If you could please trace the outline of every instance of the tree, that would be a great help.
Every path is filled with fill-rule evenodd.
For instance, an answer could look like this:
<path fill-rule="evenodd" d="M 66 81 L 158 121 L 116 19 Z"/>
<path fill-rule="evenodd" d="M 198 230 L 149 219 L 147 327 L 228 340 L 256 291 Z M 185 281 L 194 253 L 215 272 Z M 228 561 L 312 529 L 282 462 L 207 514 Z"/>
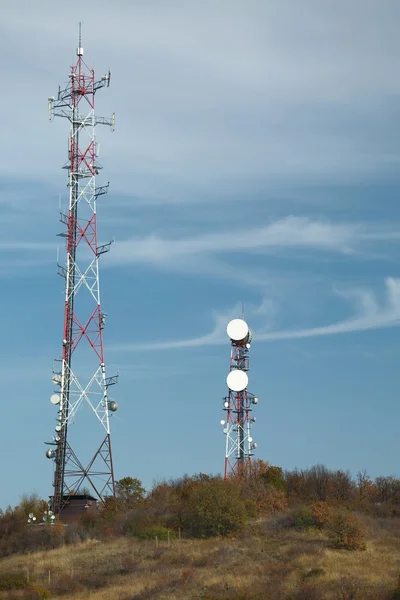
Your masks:
<path fill-rule="evenodd" d="M 175 515 L 176 507 L 179 502 L 179 497 L 174 487 L 166 481 L 162 481 L 155 484 L 147 498 L 147 505 L 156 518 L 169 519 L 171 515 Z"/>
<path fill-rule="evenodd" d="M 283 474 L 283 471 L 281 467 L 274 466 L 269 464 L 268 467 L 262 475 L 263 480 L 268 484 L 274 487 L 276 490 L 285 491 L 285 482 Z"/>
<path fill-rule="evenodd" d="M 243 470 L 243 478 L 247 480 L 262 479 L 264 483 L 272 486 L 278 490 L 285 491 L 285 481 L 282 468 L 272 465 L 267 462 L 260 459 L 258 459 L 246 465 Z"/>
<path fill-rule="evenodd" d="M 71 495 L 75 495 L 90 496 L 94 493 L 89 488 L 89 487 L 81 487 L 73 491 Z"/>
<path fill-rule="evenodd" d="M 335 547 L 351 550 L 364 550 L 366 546 L 365 543 L 365 527 L 363 522 L 358 517 L 348 510 L 342 509 L 337 509 L 332 514 L 327 524 L 329 536 Z"/>
<path fill-rule="evenodd" d="M 289 471 L 285 472 L 285 482 L 286 492 L 288 499 L 293 500 L 303 500 L 307 499 L 306 483 L 304 471 L 299 471 L 297 468 L 293 471 Z"/>
<path fill-rule="evenodd" d="M 386 477 L 382 476 L 375 479 L 375 485 L 377 493 L 377 498 L 375 499 L 379 502 L 397 504 L 400 500 L 400 480 L 397 479 L 391 476 Z"/>
<path fill-rule="evenodd" d="M 308 487 L 310 496 L 310 500 L 312 498 L 320 501 L 324 501 L 327 499 L 329 483 L 331 478 L 331 473 L 324 465 L 318 464 L 309 469 L 307 472 Z"/>
<path fill-rule="evenodd" d="M 128 511 L 136 508 L 143 504 L 145 499 L 145 494 L 146 492 L 142 485 L 142 483 L 138 478 L 126 477 L 116 482 L 116 491 L 118 508 L 123 511 Z"/>
<path fill-rule="evenodd" d="M 332 499 L 343 502 L 350 500 L 354 495 L 355 488 L 352 479 L 350 472 L 348 471 L 337 470 L 331 474 L 329 485 L 329 495 Z"/>
<path fill-rule="evenodd" d="M 225 536 L 240 531 L 246 520 L 246 506 L 240 495 L 240 485 L 235 481 L 224 481 L 220 478 L 215 477 L 198 485 L 194 486 L 188 500 L 184 521 L 186 530 L 196 537 L 207 538 L 221 535 Z"/>
<path fill-rule="evenodd" d="M 45 511 L 49 509 L 48 504 L 45 500 L 41 499 L 36 493 L 29 495 L 24 494 L 21 498 L 20 503 L 16 508 L 26 519 L 30 512 L 39 513 L 35 515 L 37 516 L 41 515 Z"/>
<path fill-rule="evenodd" d="M 374 487 L 369 475 L 365 470 L 357 472 L 357 485 L 359 497 L 360 501 L 366 500 L 370 500 L 373 492 Z"/>
<path fill-rule="evenodd" d="M 321 529 L 327 525 L 330 521 L 332 517 L 334 511 L 332 507 L 327 502 L 323 501 L 318 501 L 312 504 L 311 509 L 313 520 L 315 526 Z"/>
<path fill-rule="evenodd" d="M 377 489 L 367 472 L 364 470 L 358 472 L 356 478 L 356 485 L 355 502 L 359 509 L 363 511 L 370 512 L 375 509 L 374 500 L 376 499 Z"/>

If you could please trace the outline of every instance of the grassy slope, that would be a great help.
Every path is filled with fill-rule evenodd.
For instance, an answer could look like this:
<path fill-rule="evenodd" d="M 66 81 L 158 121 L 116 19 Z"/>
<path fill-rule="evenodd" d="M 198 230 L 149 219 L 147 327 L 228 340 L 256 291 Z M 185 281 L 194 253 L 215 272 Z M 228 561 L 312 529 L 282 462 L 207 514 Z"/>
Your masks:
<path fill-rule="evenodd" d="M 271 598 L 275 600 L 294 597 L 303 586 L 304 598 L 388 598 L 387 594 L 396 587 L 400 573 L 400 526 L 394 521 L 382 523 L 368 520 L 369 535 L 367 549 L 363 552 L 340 551 L 329 549 L 324 535 L 316 531 L 302 532 L 277 528 L 272 520 L 252 525 L 237 539 L 200 541 L 186 540 L 174 541 L 168 546 L 166 542 L 141 542 L 125 538 L 111 540 L 105 543 L 92 541 L 47 552 L 39 552 L 28 556 L 18 555 L 0 561 L 0 573 L 28 569 L 31 579 L 54 591 L 52 597 L 57 597 L 62 590 L 64 599 L 100 600 L 155 599 L 186 599 Z M 324 573 L 304 577 L 311 569 L 322 568 Z M 359 589 L 359 596 L 344 595 L 353 586 Z M 9 598 L 9 592 L 0 592 L 0 598 Z M 367 595 L 366 590 L 376 589 L 376 595 Z M 323 596 L 314 595 L 316 590 L 323 590 Z M 51 573 L 51 584 L 47 583 L 49 569 Z"/>

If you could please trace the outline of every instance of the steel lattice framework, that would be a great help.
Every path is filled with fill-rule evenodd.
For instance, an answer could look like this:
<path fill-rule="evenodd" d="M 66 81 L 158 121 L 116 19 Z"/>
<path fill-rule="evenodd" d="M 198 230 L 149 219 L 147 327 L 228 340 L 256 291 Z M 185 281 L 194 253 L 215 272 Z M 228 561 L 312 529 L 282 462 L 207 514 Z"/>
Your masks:
<path fill-rule="evenodd" d="M 223 408 L 226 413 L 226 420 L 221 421 L 226 439 L 226 445 L 224 469 L 224 478 L 241 476 L 243 471 L 250 462 L 257 445 L 251 437 L 251 427 L 256 419 L 252 416 L 253 406 L 258 403 L 258 397 L 251 393 L 247 389 L 249 365 L 249 352 L 253 334 L 242 319 L 235 319 L 228 324 L 227 331 L 231 339 L 230 373 L 227 378 L 228 395 L 223 398 Z"/>
<path fill-rule="evenodd" d="M 69 173 L 69 213 L 61 213 L 60 221 L 65 225 L 66 231 L 60 234 L 66 240 L 66 260 L 64 265 L 58 264 L 58 272 L 65 280 L 65 300 L 62 357 L 59 361 L 60 367 L 54 371 L 53 381 L 58 387 L 58 391 L 50 399 L 58 408 L 56 431 L 46 455 L 55 462 L 52 504 L 53 511 L 56 515 L 61 512 L 70 495 L 81 491 L 83 483 L 88 484 L 91 490 L 102 502 L 111 497 L 115 500 L 115 491 L 110 432 L 110 411 L 114 412 L 118 407 L 117 403 L 109 399 L 108 388 L 117 382 L 117 376 L 107 378 L 103 342 L 103 332 L 106 314 L 102 312 L 100 300 L 99 257 L 110 249 L 111 243 L 99 246 L 97 234 L 97 198 L 108 191 L 109 184 L 96 188 L 96 176 L 101 168 L 97 160 L 98 148 L 95 136 L 95 127 L 100 124 L 110 126 L 114 131 L 115 117 L 107 118 L 95 116 L 95 95 L 98 90 L 110 84 L 110 72 L 97 81 L 93 70 L 88 67 L 84 61 L 80 25 L 77 61 L 71 68 L 68 85 L 63 89 L 59 89 L 57 98 L 49 98 L 49 118 L 62 117 L 70 121 L 68 160 L 64 167 Z M 85 444 L 95 440 L 95 450 L 87 464 L 83 465 L 72 446 L 69 433 L 69 426 L 74 423 L 81 405 L 87 405 L 96 421 L 83 429 Z"/>

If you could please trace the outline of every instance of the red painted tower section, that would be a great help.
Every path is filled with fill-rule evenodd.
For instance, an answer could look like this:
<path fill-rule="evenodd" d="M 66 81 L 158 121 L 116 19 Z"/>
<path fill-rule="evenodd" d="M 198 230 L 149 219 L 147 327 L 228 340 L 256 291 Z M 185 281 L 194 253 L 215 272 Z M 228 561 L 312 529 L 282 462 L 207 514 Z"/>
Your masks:
<path fill-rule="evenodd" d="M 100 301 L 99 257 L 110 249 L 111 243 L 99 245 L 97 233 L 97 198 L 107 192 L 108 185 L 96 187 L 96 177 L 102 167 L 98 162 L 98 146 L 95 136 L 95 127 L 100 124 L 107 125 L 114 129 L 115 118 L 96 117 L 95 112 L 95 95 L 98 90 L 110 84 L 110 73 L 96 80 L 94 71 L 84 62 L 80 28 L 76 62 L 71 68 L 68 85 L 63 89 L 59 89 L 57 98 L 49 98 L 49 118 L 64 117 L 70 122 L 70 133 L 68 146 L 68 159 L 64 167 L 68 171 L 69 205 L 67 213 L 62 212 L 60 219 L 66 230 L 60 234 L 66 241 L 66 263 L 58 266 L 58 272 L 65 280 L 65 296 L 62 353 L 59 367 L 53 375 L 53 381 L 59 389 L 51 397 L 51 402 L 57 409 L 55 432 L 46 456 L 54 461 L 54 471 L 52 511 L 59 516 L 71 495 L 80 492 L 84 486 L 104 504 L 109 497 L 115 501 L 115 490 L 110 431 L 110 417 L 119 405 L 109 397 L 109 387 L 117 382 L 117 376 L 106 377 L 103 337 L 105 318 Z M 78 457 L 75 443 L 84 454 L 88 447 L 93 447 L 85 466 Z M 79 422 L 84 408 L 88 410 L 83 428 L 71 432 Z"/>
<path fill-rule="evenodd" d="M 222 420 L 223 431 L 226 436 L 226 448 L 224 466 L 224 479 L 241 476 L 246 466 L 250 463 L 257 445 L 251 436 L 251 427 L 256 419 L 252 416 L 253 408 L 258 402 L 258 398 L 248 390 L 249 353 L 253 334 L 243 319 L 234 319 L 227 325 L 227 333 L 231 342 L 230 371 L 227 378 L 228 395 L 223 398 L 223 408 L 226 413 L 226 420 Z"/>

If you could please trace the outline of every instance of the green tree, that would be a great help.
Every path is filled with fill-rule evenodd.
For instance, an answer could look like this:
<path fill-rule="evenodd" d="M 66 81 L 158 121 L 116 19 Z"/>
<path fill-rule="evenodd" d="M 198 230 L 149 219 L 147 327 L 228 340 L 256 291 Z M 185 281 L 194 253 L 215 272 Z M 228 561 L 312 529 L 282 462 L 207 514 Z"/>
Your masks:
<path fill-rule="evenodd" d="M 184 519 L 185 528 L 187 532 L 196 537 L 203 538 L 218 536 L 224 536 L 238 532 L 246 522 L 246 504 L 240 495 L 241 489 L 239 484 L 235 481 L 224 481 L 220 478 L 211 478 L 198 485 L 194 486 L 187 501 Z"/>
<path fill-rule="evenodd" d="M 16 509 L 21 515 L 24 520 L 28 518 L 29 513 L 34 513 L 37 518 L 43 516 L 44 511 L 48 511 L 49 507 L 47 501 L 40 498 L 37 494 L 34 493 L 30 495 L 25 494 L 21 497 L 20 502 Z"/>
<path fill-rule="evenodd" d="M 142 485 L 142 483 L 138 478 L 126 477 L 116 482 L 116 491 L 118 507 L 120 510 L 125 511 L 131 510 L 139 507 L 144 503 L 146 491 Z"/>
<path fill-rule="evenodd" d="M 273 465 L 269 465 L 265 471 L 261 476 L 265 483 L 269 484 L 278 490 L 283 491 L 285 490 L 285 482 L 282 468 Z"/>

